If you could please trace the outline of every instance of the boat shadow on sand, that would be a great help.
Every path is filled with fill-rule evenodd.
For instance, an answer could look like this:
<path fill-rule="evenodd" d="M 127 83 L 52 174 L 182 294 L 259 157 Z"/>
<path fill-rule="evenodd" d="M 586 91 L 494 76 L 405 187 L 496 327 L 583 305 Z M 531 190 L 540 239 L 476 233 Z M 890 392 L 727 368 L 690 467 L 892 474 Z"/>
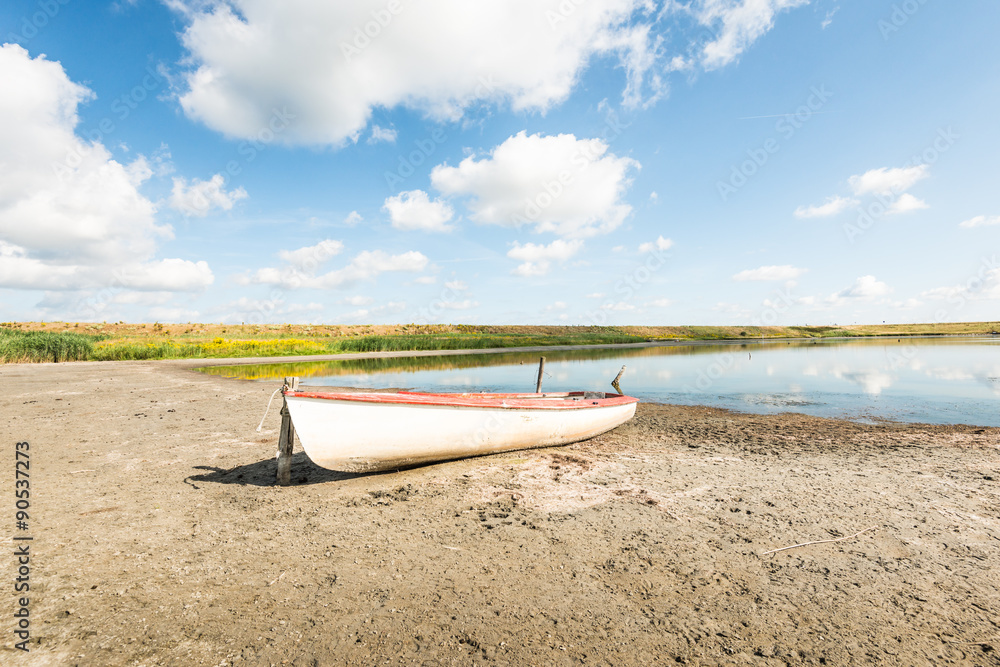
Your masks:
<path fill-rule="evenodd" d="M 227 469 L 210 466 L 194 466 L 195 470 L 206 471 L 199 474 L 193 474 L 185 478 L 184 482 L 198 488 L 198 482 L 252 486 L 276 486 L 277 461 L 270 458 L 256 462 Z M 348 480 L 360 477 L 390 474 L 395 471 L 368 473 L 352 473 L 329 470 L 318 466 L 309 459 L 304 452 L 297 452 L 292 456 L 291 477 L 292 485 L 307 485 Z"/>

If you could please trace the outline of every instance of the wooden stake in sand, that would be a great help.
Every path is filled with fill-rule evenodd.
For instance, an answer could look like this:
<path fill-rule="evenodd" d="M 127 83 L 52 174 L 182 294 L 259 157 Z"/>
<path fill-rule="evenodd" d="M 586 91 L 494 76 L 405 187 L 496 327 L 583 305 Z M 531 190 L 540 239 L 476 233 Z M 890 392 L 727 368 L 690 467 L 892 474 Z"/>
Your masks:
<path fill-rule="evenodd" d="M 287 401 L 283 398 L 283 405 L 280 413 L 282 418 L 279 434 L 277 465 L 277 485 L 286 486 L 291 483 L 290 474 L 294 436 L 294 429 L 287 406 Z M 283 390 L 294 391 L 298 389 L 299 377 L 285 377 Z"/>
<path fill-rule="evenodd" d="M 611 383 L 612 385 L 621 396 L 623 393 L 619 386 L 619 382 L 625 373 L 626 367 L 624 364 L 621 369 L 617 375 Z"/>
<path fill-rule="evenodd" d="M 852 535 L 840 538 L 827 540 L 812 541 L 780 548 L 764 552 L 760 555 L 765 555 L 791 549 L 804 546 L 817 544 L 838 542 L 852 539 L 862 534 L 876 529 L 879 526 L 873 526 Z"/>
<path fill-rule="evenodd" d="M 535 393 L 541 393 L 545 361 L 545 357 L 543 355 L 540 359 Z"/>

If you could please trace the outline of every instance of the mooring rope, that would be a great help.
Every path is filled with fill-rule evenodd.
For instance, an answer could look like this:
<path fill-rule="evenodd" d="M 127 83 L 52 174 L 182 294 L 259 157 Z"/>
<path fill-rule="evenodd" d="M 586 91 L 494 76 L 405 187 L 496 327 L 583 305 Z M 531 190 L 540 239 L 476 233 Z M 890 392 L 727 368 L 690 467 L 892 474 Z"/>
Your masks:
<path fill-rule="evenodd" d="M 271 404 L 275 395 L 284 388 L 284 385 L 273 392 L 269 401 L 263 417 L 261 421 L 256 430 L 257 432 L 261 432 L 264 421 L 267 415 Z"/>

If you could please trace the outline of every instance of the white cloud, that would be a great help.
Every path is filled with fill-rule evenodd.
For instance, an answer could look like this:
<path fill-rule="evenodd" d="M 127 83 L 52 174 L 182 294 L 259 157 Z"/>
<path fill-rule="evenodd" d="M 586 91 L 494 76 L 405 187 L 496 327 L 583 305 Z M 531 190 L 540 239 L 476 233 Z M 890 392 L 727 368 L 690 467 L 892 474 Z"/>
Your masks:
<path fill-rule="evenodd" d="M 665 251 L 673 247 L 674 243 L 671 239 L 666 239 L 661 235 L 654 241 L 641 244 L 637 250 L 641 253 L 645 253 L 655 251 Z"/>
<path fill-rule="evenodd" d="M 666 298 L 652 300 L 645 305 L 652 306 L 658 308 L 664 308 L 668 307 L 674 303 L 674 301 Z"/>
<path fill-rule="evenodd" d="M 526 278 L 542 276 L 547 274 L 551 267 L 550 262 L 526 262 L 519 265 L 512 270 L 512 274 Z"/>
<path fill-rule="evenodd" d="M 698 20 L 702 25 L 716 30 L 716 38 L 702 46 L 700 56 L 703 67 L 707 70 L 718 69 L 735 61 L 754 42 L 773 27 L 775 15 L 780 11 L 808 4 L 809 0 L 701 0 L 691 6 Z"/>
<path fill-rule="evenodd" d="M 389 212 L 393 228 L 404 230 L 417 230 L 431 232 L 446 232 L 455 229 L 447 224 L 453 217 L 454 211 L 447 203 L 440 199 L 431 201 L 427 193 L 421 190 L 404 191 L 398 195 L 387 198 L 384 203 L 383 210 Z"/>
<path fill-rule="evenodd" d="M 436 276 L 421 276 L 412 281 L 418 284 L 436 284 L 437 280 Z"/>
<path fill-rule="evenodd" d="M 165 259 L 123 268 L 117 275 L 117 283 L 123 287 L 142 290 L 199 291 L 214 283 L 214 276 L 206 261 L 195 262 L 179 259 Z"/>
<path fill-rule="evenodd" d="M 71 264 L 51 264 L 41 260 L 29 257 L 24 248 L 17 247 L 0 240 L 0 287 L 25 289 L 74 290 L 99 288 L 144 290 L 199 291 L 214 283 L 214 275 L 205 261 L 194 262 L 180 259 L 153 260 L 146 262 L 132 262 L 121 264 L 109 271 L 106 267 Z"/>
<path fill-rule="evenodd" d="M 175 295 L 171 292 L 158 291 L 154 292 L 126 291 L 122 291 L 115 294 L 109 299 L 110 303 L 122 305 L 142 305 L 147 306 L 158 305 L 162 306 L 171 300 Z"/>
<path fill-rule="evenodd" d="M 397 302 L 390 301 L 382 305 L 371 308 L 362 308 L 336 317 L 334 321 L 360 321 L 365 318 L 370 322 L 382 315 L 397 313 L 404 311 L 406 307 L 406 303 L 401 301 Z"/>
<path fill-rule="evenodd" d="M 318 266 L 342 251 L 344 245 L 340 240 L 326 239 L 314 245 L 293 250 L 280 250 L 278 254 L 279 258 L 301 271 L 314 271 Z"/>
<path fill-rule="evenodd" d="M 636 306 L 632 304 L 622 301 L 617 302 L 610 302 L 603 305 L 602 309 L 620 312 L 626 312 L 636 310 Z"/>
<path fill-rule="evenodd" d="M 85 141 L 75 134 L 78 105 L 94 98 L 92 91 L 69 80 L 60 64 L 40 56 L 34 59 L 20 46 L 9 44 L 0 47 L 0 80 L 4 80 L 4 95 L 0 97 L 0 228 L 0 239 L 22 248 L 28 256 L 44 257 L 46 262 L 116 262 L 139 255 L 149 257 L 155 249 L 155 239 L 171 237 L 171 228 L 154 224 L 155 206 L 136 189 L 150 174 L 147 163 L 141 157 L 128 166 L 118 163 L 101 143 Z"/>
<path fill-rule="evenodd" d="M 279 322 L 293 320 L 300 323 L 321 323 L 327 319 L 321 315 L 325 308 L 322 304 L 314 302 L 306 303 L 289 303 L 283 298 L 274 298 L 269 300 L 255 299 L 242 297 L 234 301 L 222 305 L 212 310 L 212 319 L 227 323 L 246 322 L 247 320 L 259 322 Z"/>
<path fill-rule="evenodd" d="M 976 275 L 970 278 L 963 284 L 945 287 L 937 288 L 923 292 L 920 296 L 933 300 L 947 299 L 950 303 L 960 306 L 964 301 L 987 300 L 1000 300 L 1000 268 L 990 268 L 993 264 L 985 264 Z"/>
<path fill-rule="evenodd" d="M 148 311 L 150 318 L 157 322 L 170 323 L 197 322 L 200 318 L 200 311 L 176 307 L 172 308 L 154 307 Z"/>
<path fill-rule="evenodd" d="M 468 289 L 468 285 L 464 282 L 459 280 L 451 281 L 445 283 L 446 288 L 458 291 L 464 291 Z"/>
<path fill-rule="evenodd" d="M 231 210 L 235 202 L 248 196 L 247 192 L 241 187 L 228 191 L 224 190 L 225 180 L 221 174 L 215 174 L 209 181 L 193 179 L 189 185 L 183 177 L 173 177 L 173 186 L 169 204 L 173 208 L 187 215 L 198 217 L 204 217 L 213 209 Z"/>
<path fill-rule="evenodd" d="M 841 7 L 837 6 L 832 10 L 828 11 L 824 19 L 821 23 L 821 29 L 825 30 L 833 21 L 833 17 Z"/>
<path fill-rule="evenodd" d="M 372 280 L 382 273 L 389 272 L 420 272 L 426 267 L 428 260 L 422 253 L 413 251 L 392 255 L 380 250 L 362 252 L 355 256 L 346 267 L 316 276 L 317 263 L 306 267 L 290 263 L 283 267 L 264 267 L 239 280 L 245 284 L 266 284 L 273 285 L 286 289 L 306 288 L 319 289 L 333 289 L 353 284 L 363 280 Z M 310 248 L 305 248 L 298 251 L 281 251 L 278 256 L 299 257 L 300 252 Z"/>
<path fill-rule="evenodd" d="M 467 299 L 462 301 L 440 301 L 436 303 L 439 307 L 450 310 L 468 310 L 479 306 L 479 302 Z"/>
<path fill-rule="evenodd" d="M 856 206 L 859 202 L 854 199 L 837 196 L 828 198 L 824 204 L 813 206 L 800 206 L 794 212 L 795 216 L 802 219 L 833 216 L 843 211 L 852 206 Z"/>
<path fill-rule="evenodd" d="M 79 274 L 83 272 L 83 267 L 50 265 L 38 259 L 29 257 L 26 249 L 0 240 L 0 287 L 15 288 L 60 289 L 79 283 Z"/>
<path fill-rule="evenodd" d="M 585 298 L 598 299 L 602 298 L 606 295 L 605 294 L 601 292 L 596 292 L 585 295 Z"/>
<path fill-rule="evenodd" d="M 260 139 L 262 134 L 287 143 L 337 145 L 357 136 L 369 122 L 373 108 L 410 107 L 439 119 L 458 119 L 466 109 L 483 101 L 507 103 L 515 110 L 546 110 L 567 98 L 587 64 L 596 56 L 617 55 L 627 77 L 623 97 L 627 103 L 640 104 L 644 93 L 655 98 L 664 86 L 652 70 L 656 60 L 657 37 L 650 32 L 652 6 L 645 0 L 596 0 L 568 5 L 557 0 L 484 0 L 471 4 L 462 0 L 389 3 L 400 10 L 392 12 L 384 0 L 361 0 L 333 3 L 315 0 L 273 4 L 256 0 L 171 0 L 170 5 L 181 12 L 188 24 L 181 37 L 193 68 L 185 73 L 179 102 L 187 115 L 228 136 Z"/>
<path fill-rule="evenodd" d="M 335 317 L 333 321 L 338 321 L 342 322 L 353 321 L 357 322 L 365 320 L 372 322 L 384 315 L 403 312 L 406 307 L 406 303 L 401 301 L 397 302 L 391 301 L 379 306 L 370 308 L 361 308 Z"/>
<path fill-rule="evenodd" d="M 579 240 L 566 241 L 559 239 L 548 245 L 528 243 L 522 245 L 514 241 L 513 247 L 508 251 L 507 257 L 524 262 L 513 270 L 513 274 L 525 277 L 539 276 L 547 274 L 553 261 L 559 262 L 566 261 L 578 252 L 583 246 L 583 242 Z"/>
<path fill-rule="evenodd" d="M 531 224 L 540 232 L 551 232 L 564 237 L 585 237 L 612 231 L 620 225 L 633 209 L 621 200 L 631 183 L 629 172 L 640 165 L 634 160 L 609 153 L 607 144 L 599 139 L 577 139 L 572 133 L 555 136 L 529 135 L 522 131 L 493 149 L 489 157 L 468 156 L 456 167 L 441 164 L 433 169 L 431 179 L 434 187 L 446 194 L 473 197 L 468 203 L 472 219 L 478 222 L 513 227 Z"/>
<path fill-rule="evenodd" d="M 782 281 L 795 280 L 807 271 L 807 269 L 799 268 L 789 265 L 773 265 L 771 266 L 764 266 L 751 270 L 744 270 L 734 275 L 733 279 L 737 281 Z"/>
<path fill-rule="evenodd" d="M 349 297 L 336 301 L 339 305 L 363 306 L 371 304 L 374 300 L 372 297 L 358 296 L 351 297 Z"/>
<path fill-rule="evenodd" d="M 853 285 L 843 290 L 828 297 L 827 301 L 832 303 L 839 302 L 848 299 L 866 299 L 889 294 L 892 290 L 886 283 L 879 281 L 872 275 L 867 275 L 858 278 Z"/>
<path fill-rule="evenodd" d="M 750 314 L 750 310 L 741 305 L 725 302 L 717 302 L 711 309 L 711 310 L 734 316 L 746 316 Z"/>
<path fill-rule="evenodd" d="M 78 106 L 94 98 L 92 91 L 71 81 L 60 64 L 40 56 L 32 59 L 26 50 L 15 44 L 0 46 L 0 78 L 4 83 L 4 93 L 0 98 L 0 252 L 0 286 L 27 289 L 72 290 L 93 288 L 178 289 L 201 289 L 214 279 L 206 263 L 178 259 L 154 260 L 158 242 L 172 237 L 172 228 L 155 222 L 156 205 L 138 191 L 153 172 L 143 155 L 126 164 L 118 162 L 101 142 L 81 139 L 76 133 Z"/>
<path fill-rule="evenodd" d="M 903 168 L 882 168 L 870 170 L 860 175 L 850 176 L 848 183 L 856 195 L 870 194 L 885 195 L 899 194 L 909 189 L 919 181 L 929 176 L 929 165 L 918 165 L 913 167 Z"/>
<path fill-rule="evenodd" d="M 895 201 L 891 203 L 887 209 L 887 214 L 900 214 L 923 209 L 929 208 L 927 203 L 908 193 L 904 193 L 898 197 Z"/>
<path fill-rule="evenodd" d="M 988 216 L 980 215 L 964 221 L 959 224 L 959 227 L 967 229 L 984 226 L 989 226 L 1000 225 L 1000 215 L 994 216 Z"/>
<path fill-rule="evenodd" d="M 373 125 L 371 129 L 371 134 L 366 143 L 372 144 L 380 142 L 395 143 L 397 136 L 397 132 L 395 129 L 387 128 L 383 128 L 377 125 Z"/>
<path fill-rule="evenodd" d="M 364 219 L 361 214 L 356 211 L 352 211 L 344 218 L 344 224 L 348 226 L 354 226 L 362 222 Z"/>

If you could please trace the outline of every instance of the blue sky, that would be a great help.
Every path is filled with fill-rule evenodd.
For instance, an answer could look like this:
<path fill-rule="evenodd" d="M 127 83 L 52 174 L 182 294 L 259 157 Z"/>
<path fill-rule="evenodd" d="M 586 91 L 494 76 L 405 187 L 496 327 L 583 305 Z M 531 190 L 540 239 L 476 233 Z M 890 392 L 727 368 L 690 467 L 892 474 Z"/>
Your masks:
<path fill-rule="evenodd" d="M 846 3 L 835 0 L 588 0 L 269 2 L 258 0 L 84 3 L 79 0 L 6 1 L 0 14 L 0 319 L 194 322 L 621 324 L 828 324 L 990 320 L 1000 312 L 1000 198 L 997 193 L 1000 91 L 1000 4 L 986 0 Z"/>

